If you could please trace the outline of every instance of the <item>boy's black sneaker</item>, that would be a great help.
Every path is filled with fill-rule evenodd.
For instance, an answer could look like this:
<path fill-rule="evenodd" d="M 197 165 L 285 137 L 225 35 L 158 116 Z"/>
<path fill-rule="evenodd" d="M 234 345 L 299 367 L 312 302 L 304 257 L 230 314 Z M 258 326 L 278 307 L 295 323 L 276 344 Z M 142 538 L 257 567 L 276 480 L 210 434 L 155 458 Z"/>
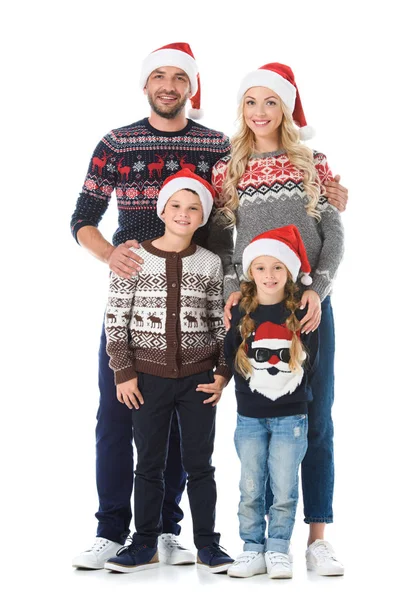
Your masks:
<path fill-rule="evenodd" d="M 207 570 L 213 573 L 223 573 L 227 572 L 228 568 L 234 561 L 216 542 L 199 550 L 197 556 L 197 567 Z"/>
<path fill-rule="evenodd" d="M 104 568 L 115 572 L 128 573 L 155 568 L 159 566 L 159 559 L 157 549 L 157 547 L 149 547 L 145 545 L 140 545 L 133 542 L 128 546 L 124 546 L 118 550 L 116 556 L 112 557 L 105 563 Z"/>

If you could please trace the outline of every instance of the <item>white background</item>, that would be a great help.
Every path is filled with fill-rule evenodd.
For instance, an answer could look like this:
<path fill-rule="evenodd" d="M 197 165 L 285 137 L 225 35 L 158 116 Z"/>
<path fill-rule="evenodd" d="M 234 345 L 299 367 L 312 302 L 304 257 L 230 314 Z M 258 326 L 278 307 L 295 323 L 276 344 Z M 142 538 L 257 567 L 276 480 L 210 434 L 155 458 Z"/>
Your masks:
<path fill-rule="evenodd" d="M 163 1 L 139 2 L 83 1 L 79 3 L 15 1 L 2 20 L 3 101 L 1 134 L 2 198 L 2 362 L 2 554 L 0 585 L 7 589 L 6 597 L 106 598 L 119 594 L 209 595 L 277 592 L 283 597 L 324 597 L 379 592 L 390 598 L 398 560 L 397 438 L 399 429 L 398 352 L 398 132 L 398 63 L 398 21 L 394 15 L 394 2 L 266 2 L 198 2 Z M 94 432 L 97 403 L 97 350 L 107 290 L 107 268 L 74 243 L 68 224 L 94 148 L 105 132 L 147 116 L 148 106 L 137 83 L 142 59 L 151 51 L 173 41 L 189 41 L 199 65 L 203 92 L 204 124 L 231 135 L 234 129 L 236 91 L 242 75 L 270 61 L 288 63 L 294 70 L 308 122 L 319 131 L 311 145 L 327 154 L 331 167 L 350 191 L 349 207 L 343 218 L 346 231 L 346 254 L 335 285 L 333 300 L 337 328 L 336 401 L 334 409 L 336 454 L 335 523 L 326 530 L 346 568 L 345 578 L 325 579 L 305 573 L 304 555 L 307 531 L 299 509 L 293 540 L 295 575 L 291 582 L 270 582 L 266 576 L 243 581 L 197 573 L 195 567 L 166 569 L 118 577 L 105 572 L 76 572 L 70 567 L 72 556 L 89 546 L 95 534 L 96 497 Z M 217 527 L 222 533 L 222 543 L 234 555 L 241 551 L 236 514 L 238 498 L 238 464 L 232 440 L 235 421 L 235 402 L 232 387 L 228 388 L 219 407 L 214 461 L 218 487 Z M 109 240 L 116 226 L 115 198 L 100 227 Z M 182 539 L 192 548 L 190 516 L 185 496 Z"/>

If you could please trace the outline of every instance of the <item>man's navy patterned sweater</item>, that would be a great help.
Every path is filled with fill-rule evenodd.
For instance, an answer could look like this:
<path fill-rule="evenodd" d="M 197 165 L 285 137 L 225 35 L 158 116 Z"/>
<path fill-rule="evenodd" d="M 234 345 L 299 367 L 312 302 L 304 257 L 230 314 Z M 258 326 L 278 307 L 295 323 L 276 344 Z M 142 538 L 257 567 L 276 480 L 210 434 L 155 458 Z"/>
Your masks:
<path fill-rule="evenodd" d="M 116 190 L 118 210 L 118 228 L 113 236 L 112 242 L 116 246 L 126 241 L 135 239 L 140 242 L 164 235 L 164 224 L 156 213 L 156 204 L 160 188 L 167 177 L 184 167 L 189 168 L 210 182 L 212 170 L 215 163 L 230 151 L 229 139 L 223 133 L 212 130 L 189 119 L 185 128 L 179 131 L 165 132 L 154 129 L 146 118 L 128 126 L 113 130 L 102 139 L 96 148 L 90 162 L 88 172 L 71 221 L 71 228 L 75 239 L 80 228 L 89 225 L 97 227 L 107 209 L 113 190 Z M 208 224 L 198 230 L 193 238 L 196 243 L 205 246 L 208 233 Z"/>

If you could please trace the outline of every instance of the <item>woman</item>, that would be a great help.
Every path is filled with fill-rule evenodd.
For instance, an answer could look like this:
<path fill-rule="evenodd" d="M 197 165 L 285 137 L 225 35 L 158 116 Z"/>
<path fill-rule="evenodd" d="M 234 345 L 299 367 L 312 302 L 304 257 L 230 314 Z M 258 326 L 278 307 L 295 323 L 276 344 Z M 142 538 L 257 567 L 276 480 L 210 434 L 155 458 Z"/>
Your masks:
<path fill-rule="evenodd" d="M 243 251 L 253 237 L 267 230 L 293 224 L 297 226 L 303 239 L 312 269 L 312 285 L 302 294 L 301 305 L 308 308 L 306 314 L 301 321 L 302 333 L 308 333 L 320 327 L 320 353 L 319 366 L 312 384 L 314 400 L 311 404 L 309 415 L 308 451 L 302 464 L 302 480 L 305 520 L 310 526 L 307 553 L 307 567 L 322 575 L 343 575 L 343 567 L 335 557 L 332 547 L 324 538 L 325 524 L 333 521 L 332 503 L 334 474 L 333 453 L 333 427 L 331 413 L 334 390 L 334 326 L 330 297 L 332 283 L 343 254 L 343 229 L 339 213 L 324 196 L 325 188 L 333 178 L 325 156 L 306 147 L 299 140 L 310 138 L 311 129 L 307 125 L 291 67 L 272 62 L 247 75 L 242 81 L 238 95 L 239 107 L 239 130 L 233 138 L 231 155 L 220 160 L 213 169 L 213 183 L 218 195 L 218 212 L 211 231 L 211 249 L 222 257 L 225 271 L 225 297 L 229 296 L 226 312 L 240 299 L 239 285 L 243 277 L 242 260 Z M 221 221 L 236 226 L 236 245 L 226 243 L 226 236 L 221 236 Z M 271 492 L 267 488 L 267 513 L 272 501 Z"/>

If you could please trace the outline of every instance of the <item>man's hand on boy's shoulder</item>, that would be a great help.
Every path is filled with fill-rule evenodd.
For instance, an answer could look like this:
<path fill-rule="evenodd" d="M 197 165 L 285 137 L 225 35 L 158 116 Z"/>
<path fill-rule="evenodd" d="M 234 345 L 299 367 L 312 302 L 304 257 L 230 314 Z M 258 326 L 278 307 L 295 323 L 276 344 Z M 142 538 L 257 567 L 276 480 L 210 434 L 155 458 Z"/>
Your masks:
<path fill-rule="evenodd" d="M 144 405 L 144 400 L 138 386 L 138 378 L 136 377 L 134 378 L 119 384 L 118 383 L 116 387 L 117 391 L 117 398 L 119 402 L 126 404 L 127 407 L 131 409 L 139 409 L 140 405 Z"/>
<path fill-rule="evenodd" d="M 212 403 L 212 406 L 216 406 L 220 399 L 223 389 L 226 385 L 228 381 L 224 376 L 220 375 L 214 374 L 214 382 L 206 384 L 199 384 L 195 390 L 205 393 L 209 393 L 213 395 L 211 397 L 203 401 L 204 404 Z"/>
<path fill-rule="evenodd" d="M 132 246 L 137 249 L 140 248 L 140 244 L 135 240 L 129 240 L 124 243 L 117 246 L 110 253 L 107 262 L 111 271 L 120 277 L 128 279 L 138 274 L 141 269 L 140 265 L 144 260 L 131 250 Z"/>

